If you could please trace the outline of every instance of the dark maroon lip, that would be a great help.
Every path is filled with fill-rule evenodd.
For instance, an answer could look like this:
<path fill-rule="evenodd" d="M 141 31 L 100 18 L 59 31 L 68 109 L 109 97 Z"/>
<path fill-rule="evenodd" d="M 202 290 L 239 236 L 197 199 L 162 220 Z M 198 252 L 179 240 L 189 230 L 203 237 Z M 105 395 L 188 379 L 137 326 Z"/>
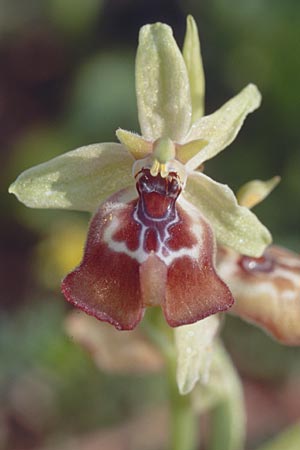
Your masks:
<path fill-rule="evenodd" d="M 145 213 L 150 217 L 158 219 L 167 216 L 171 208 L 174 201 L 173 199 L 157 192 L 154 191 L 150 193 L 142 193 L 142 196 L 145 208 Z"/>

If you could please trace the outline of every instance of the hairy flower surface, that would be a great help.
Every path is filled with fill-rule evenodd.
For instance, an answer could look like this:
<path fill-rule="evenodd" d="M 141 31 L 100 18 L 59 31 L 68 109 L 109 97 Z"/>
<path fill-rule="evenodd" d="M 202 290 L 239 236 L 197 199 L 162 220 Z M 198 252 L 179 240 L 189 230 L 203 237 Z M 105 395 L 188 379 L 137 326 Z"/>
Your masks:
<path fill-rule="evenodd" d="M 231 307 L 233 300 L 230 290 L 215 270 L 215 262 L 217 242 L 249 257 L 260 258 L 271 239 L 269 232 L 247 207 L 239 205 L 230 188 L 211 179 L 202 172 L 203 163 L 218 154 L 232 142 L 241 127 L 246 116 L 260 105 L 260 95 L 256 87 L 250 84 L 213 114 L 203 116 L 204 80 L 197 29 L 193 20 L 190 16 L 182 54 L 177 46 L 169 26 L 159 23 L 141 27 L 136 62 L 136 89 L 141 136 L 119 128 L 117 135 L 121 143 L 105 143 L 86 146 L 70 152 L 22 173 L 10 189 L 22 202 L 31 207 L 76 209 L 93 212 L 82 263 L 64 279 L 61 289 L 69 302 L 101 320 L 109 322 L 119 329 L 128 330 L 134 328 L 141 319 L 146 306 L 161 306 L 167 321 L 171 327 L 189 324 Z"/>

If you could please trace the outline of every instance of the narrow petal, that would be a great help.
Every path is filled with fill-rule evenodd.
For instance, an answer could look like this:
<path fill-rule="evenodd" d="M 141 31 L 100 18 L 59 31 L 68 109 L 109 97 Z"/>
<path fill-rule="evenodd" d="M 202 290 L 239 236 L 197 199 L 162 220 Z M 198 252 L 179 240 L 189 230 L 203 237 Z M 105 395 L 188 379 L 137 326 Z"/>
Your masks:
<path fill-rule="evenodd" d="M 199 154 L 190 160 L 187 165 L 188 170 L 192 170 L 197 168 L 205 161 L 214 157 L 224 149 L 234 140 L 240 129 L 247 115 L 259 107 L 261 99 L 261 96 L 256 86 L 250 83 L 237 95 L 231 99 L 213 114 L 203 117 L 193 124 L 188 134 L 185 139 L 185 142 L 198 139 L 202 139 L 206 140 L 210 143 L 200 151 Z"/>
<path fill-rule="evenodd" d="M 197 154 L 199 153 L 199 151 L 207 145 L 208 145 L 208 142 L 202 139 L 198 139 L 200 140 L 191 141 L 187 142 L 188 143 L 182 145 L 178 144 L 176 146 L 176 159 L 178 159 L 181 163 L 185 164 L 192 158 Z"/>
<path fill-rule="evenodd" d="M 175 329 L 175 340 L 177 355 L 177 382 L 180 393 L 184 395 L 192 391 L 196 383 L 199 381 L 205 384 L 209 378 L 209 374 L 212 357 L 212 345 L 219 328 L 220 320 L 218 315 L 214 315 L 190 325 L 186 325 Z"/>
<path fill-rule="evenodd" d="M 193 323 L 208 316 L 229 309 L 233 303 L 233 298 L 227 286 L 218 276 L 214 268 L 215 245 L 213 233 L 209 225 L 197 211 L 187 202 L 181 199 L 178 208 L 180 220 L 179 224 L 173 227 L 171 236 L 168 244 L 170 249 L 177 252 L 177 257 L 172 259 L 168 267 L 165 300 L 162 306 L 166 319 L 170 326 L 175 327 L 181 325 Z"/>
<path fill-rule="evenodd" d="M 49 161 L 31 168 L 22 173 L 10 187 L 9 192 L 15 194 L 19 200 L 29 207 L 36 208 L 56 208 L 86 211 L 94 211 L 107 197 L 120 190 L 134 184 L 131 171 L 134 160 L 124 147 L 120 144 L 114 143 L 105 143 L 85 146 L 66 153 Z"/>
<path fill-rule="evenodd" d="M 190 86 L 192 106 L 192 124 L 198 119 L 203 116 L 204 112 L 205 79 L 204 75 L 198 31 L 195 21 L 190 14 L 187 18 L 187 28 L 183 48 L 183 56 L 187 68 Z"/>
<path fill-rule="evenodd" d="M 145 138 L 153 141 L 161 137 L 167 137 L 179 143 L 187 133 L 190 126 L 191 116 L 191 104 L 189 82 L 186 67 L 182 56 L 172 34 L 172 29 L 167 25 L 160 23 L 143 26 L 140 32 L 136 63 L 136 86 L 139 120 L 142 134 Z"/>
<path fill-rule="evenodd" d="M 258 180 L 253 180 L 243 185 L 239 190 L 236 195 L 239 204 L 248 208 L 252 208 L 253 207 L 265 199 L 272 191 L 276 187 L 280 181 L 280 176 L 276 176 L 266 181 Z"/>
<path fill-rule="evenodd" d="M 117 196 L 112 197 L 99 208 L 91 223 L 83 259 L 80 265 L 63 280 L 62 291 L 69 302 L 89 314 L 94 316 L 100 320 L 113 324 L 117 329 L 126 330 L 133 329 L 141 319 L 143 314 L 139 276 L 139 262 L 125 252 L 115 251 L 114 244 L 110 237 L 110 231 L 112 227 L 115 233 L 131 225 L 134 206 L 134 202 L 124 203 L 118 194 Z M 129 243 L 134 246 L 134 228 L 131 228 L 131 236 L 126 236 Z"/>
<path fill-rule="evenodd" d="M 210 223 L 214 230 L 218 242 L 234 249 L 240 253 L 256 257 L 261 256 L 267 245 L 271 244 L 271 236 L 269 232 L 261 223 L 253 213 L 245 207 L 239 206 L 233 193 L 228 186 L 216 182 L 202 173 L 194 172 L 188 179 L 184 194 L 187 200 L 197 207 Z"/>
<path fill-rule="evenodd" d="M 275 246 L 270 246 L 261 258 L 251 258 L 240 255 L 231 250 L 221 247 L 218 254 L 218 273 L 229 285 L 236 301 L 231 312 L 261 327 L 275 338 L 287 345 L 300 345 L 300 256 L 283 248 Z"/>
<path fill-rule="evenodd" d="M 146 157 L 152 150 L 153 145 L 152 142 L 147 141 L 139 135 L 135 133 L 127 131 L 123 129 L 119 128 L 116 132 L 116 134 L 119 140 L 127 149 L 135 159 L 142 159 Z"/>

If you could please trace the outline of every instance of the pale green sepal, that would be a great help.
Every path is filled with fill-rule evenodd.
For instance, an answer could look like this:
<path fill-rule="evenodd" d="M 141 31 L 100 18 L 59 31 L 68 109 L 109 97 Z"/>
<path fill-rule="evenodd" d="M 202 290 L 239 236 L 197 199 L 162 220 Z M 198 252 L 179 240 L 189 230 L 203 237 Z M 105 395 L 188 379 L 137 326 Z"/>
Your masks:
<path fill-rule="evenodd" d="M 240 129 L 247 115 L 259 107 L 261 100 L 261 96 L 256 86 L 250 83 L 237 95 L 224 104 L 219 110 L 212 114 L 201 118 L 193 124 L 185 140 L 187 142 L 197 139 L 206 139 L 209 143 L 202 151 L 187 163 L 187 170 L 193 170 L 200 166 L 205 161 L 214 157 L 224 149 L 234 140 Z"/>
<path fill-rule="evenodd" d="M 240 450 L 244 448 L 246 422 L 244 401 L 242 384 L 229 356 L 226 351 L 221 342 L 216 341 L 214 345 L 210 372 L 210 376 L 206 384 L 198 383 L 192 394 L 193 398 L 193 404 L 196 411 L 203 412 L 211 410 L 210 416 L 211 420 L 210 425 L 210 433 L 207 448 L 210 450 Z"/>
<path fill-rule="evenodd" d="M 232 248 L 239 253 L 255 257 L 260 257 L 266 248 L 271 242 L 271 236 L 267 228 L 263 226 L 256 216 L 247 208 L 239 205 L 231 189 L 227 186 L 216 182 L 202 173 L 194 172 L 188 178 L 184 193 L 184 197 L 194 205 L 195 205 L 211 225 L 215 232 L 218 243 Z"/>
<path fill-rule="evenodd" d="M 121 144 L 111 143 L 101 143 L 82 147 L 64 154 L 49 161 L 33 167 L 20 174 L 16 181 L 9 187 L 9 192 L 15 194 L 20 201 L 30 208 L 53 208 L 86 211 L 93 211 L 105 200 L 111 195 L 122 189 L 133 185 L 133 179 L 131 175 L 131 171 L 134 160 Z"/>
<path fill-rule="evenodd" d="M 179 391 L 182 395 L 186 394 L 192 391 L 195 385 L 199 381 L 206 384 L 209 376 L 210 365 L 212 357 L 212 343 L 218 331 L 220 321 L 218 315 L 214 315 L 192 324 L 179 327 L 175 329 L 175 340 L 177 355 L 177 383 Z"/>
<path fill-rule="evenodd" d="M 200 44 L 197 26 L 193 18 L 190 14 L 187 18 L 187 28 L 183 48 L 183 55 L 187 70 L 189 79 L 192 105 L 192 124 L 198 119 L 203 116 L 204 112 L 205 79 L 201 54 Z"/>
<path fill-rule="evenodd" d="M 245 206 L 250 209 L 265 199 L 278 184 L 280 181 L 280 176 L 275 176 L 267 181 L 257 180 L 253 180 L 243 185 L 238 191 L 236 195 L 238 202 L 241 206 Z"/>
<path fill-rule="evenodd" d="M 188 75 L 184 61 L 179 49 L 173 37 L 172 30 L 169 26 L 160 23 L 146 25 L 141 28 L 136 60 L 136 86 L 139 120 L 142 134 L 146 139 L 155 140 L 161 137 L 168 137 L 174 141 L 181 142 L 189 129 L 191 121 L 191 102 Z"/>
<path fill-rule="evenodd" d="M 119 128 L 116 132 L 117 137 L 119 140 L 127 149 L 135 159 L 142 159 L 152 152 L 153 143 L 147 141 L 141 136 L 135 133 Z"/>

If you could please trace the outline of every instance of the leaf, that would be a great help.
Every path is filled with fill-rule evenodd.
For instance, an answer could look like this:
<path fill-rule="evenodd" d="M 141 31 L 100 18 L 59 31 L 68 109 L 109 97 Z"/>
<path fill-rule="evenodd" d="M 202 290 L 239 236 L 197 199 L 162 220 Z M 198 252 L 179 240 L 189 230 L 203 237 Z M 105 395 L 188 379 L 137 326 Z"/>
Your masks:
<path fill-rule="evenodd" d="M 197 26 L 193 18 L 190 14 L 187 18 L 187 28 L 183 48 L 183 56 L 187 68 L 191 93 L 192 109 L 192 124 L 198 119 L 203 116 L 204 112 L 205 79 L 201 53 L 200 44 Z"/>
<path fill-rule="evenodd" d="M 85 211 L 94 211 L 103 201 L 116 192 L 134 184 L 131 171 L 134 160 L 121 144 L 111 143 L 101 143 L 82 147 L 66 153 L 51 160 L 33 167 L 20 174 L 16 181 L 9 187 L 9 192 L 15 194 L 19 200 L 29 207 L 36 208 L 55 208 Z"/>
<path fill-rule="evenodd" d="M 234 140 L 240 129 L 247 115 L 260 106 L 261 96 L 256 86 L 250 83 L 237 95 L 224 104 L 221 108 L 212 114 L 201 118 L 193 124 L 184 142 L 187 142 L 198 139 L 202 139 L 206 140 L 210 143 L 193 158 L 187 163 L 187 170 L 193 170 L 200 166 L 205 161 L 214 157 L 224 149 Z"/>
<path fill-rule="evenodd" d="M 188 75 L 182 55 L 173 37 L 172 30 L 169 26 L 161 23 L 143 26 L 140 31 L 136 62 L 136 86 L 139 121 L 143 137 L 152 141 L 162 137 L 167 137 L 180 143 L 190 128 L 191 114 L 191 102 Z"/>
<path fill-rule="evenodd" d="M 184 195 L 185 198 L 198 208 L 198 209 L 209 222 L 214 230 L 218 242 L 234 249 L 238 252 L 247 255 L 257 257 L 261 256 L 265 249 L 271 242 L 271 236 L 268 230 L 261 223 L 253 213 L 245 207 L 239 206 L 233 193 L 228 186 L 216 182 L 202 173 L 195 172 L 188 177 Z"/>

